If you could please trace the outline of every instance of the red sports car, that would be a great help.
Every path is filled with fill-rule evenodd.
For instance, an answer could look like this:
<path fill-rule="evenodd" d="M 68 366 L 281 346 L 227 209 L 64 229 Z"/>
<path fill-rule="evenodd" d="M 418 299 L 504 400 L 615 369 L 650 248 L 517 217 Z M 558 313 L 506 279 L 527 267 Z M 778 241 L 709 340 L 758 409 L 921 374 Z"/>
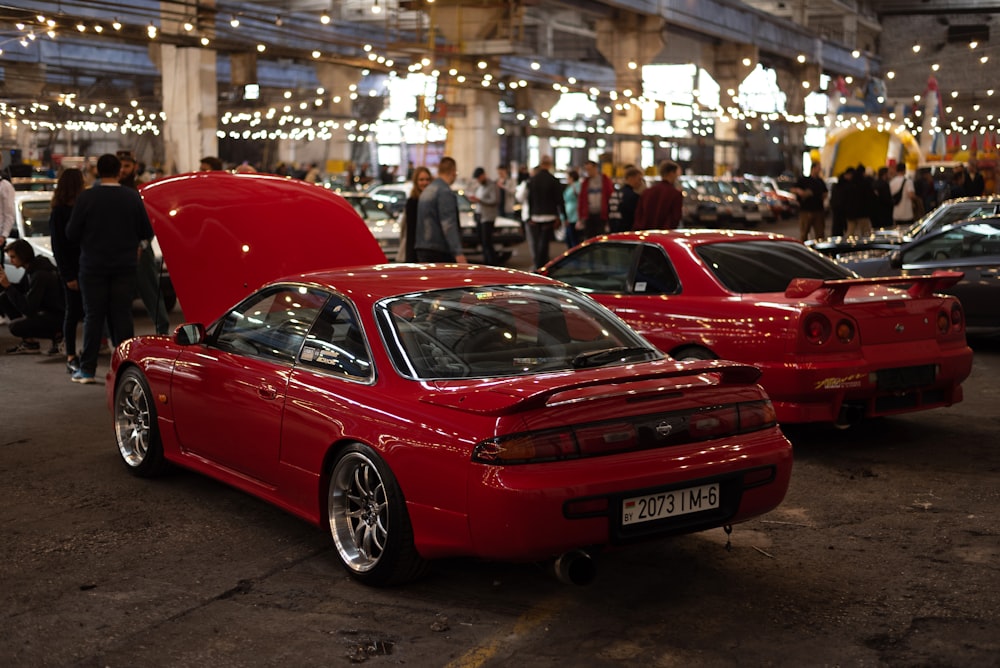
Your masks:
<path fill-rule="evenodd" d="M 761 383 L 773 401 L 780 423 L 825 422 L 848 425 L 864 417 L 893 414 L 950 405 L 962 399 L 961 383 L 971 372 L 972 352 L 966 343 L 964 314 L 958 299 L 933 293 L 961 279 L 961 273 L 947 272 L 925 277 L 863 279 L 793 239 L 773 234 L 732 231 L 687 230 L 616 234 L 594 238 L 549 263 L 541 273 L 573 285 L 613 310 L 647 339 L 676 359 L 728 359 L 754 364 L 762 370 Z"/>
<path fill-rule="evenodd" d="M 261 175 L 232 175 L 215 172 L 169 178 L 143 187 L 142 194 L 174 278 L 186 319 L 172 336 L 139 336 L 118 346 L 106 382 L 118 449 L 129 472 L 151 477 L 173 463 L 217 478 L 330 530 L 339 557 L 353 577 L 376 586 L 419 577 L 430 559 L 461 555 L 507 560 L 541 560 L 560 557 L 566 579 L 585 580 L 593 571 L 587 550 L 737 523 L 773 509 L 785 497 L 793 455 L 753 367 L 729 362 L 681 363 L 667 358 L 592 299 L 551 279 L 511 270 L 471 265 L 355 265 L 384 259 L 370 232 L 341 197 L 308 184 Z"/>

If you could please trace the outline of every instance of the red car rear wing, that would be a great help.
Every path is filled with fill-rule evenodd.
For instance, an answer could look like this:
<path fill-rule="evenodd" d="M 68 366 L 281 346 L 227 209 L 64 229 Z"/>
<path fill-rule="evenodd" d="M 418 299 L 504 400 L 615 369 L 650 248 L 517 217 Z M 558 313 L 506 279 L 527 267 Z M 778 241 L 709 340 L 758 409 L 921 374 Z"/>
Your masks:
<path fill-rule="evenodd" d="M 923 276 L 903 276 L 829 280 L 801 278 L 793 279 L 786 288 L 785 296 L 789 298 L 803 298 L 814 295 L 820 303 L 831 305 L 843 304 L 846 295 L 850 288 L 869 285 L 908 286 L 907 292 L 914 299 L 925 298 L 960 281 L 965 275 L 961 272 L 938 270 L 931 275 Z"/>

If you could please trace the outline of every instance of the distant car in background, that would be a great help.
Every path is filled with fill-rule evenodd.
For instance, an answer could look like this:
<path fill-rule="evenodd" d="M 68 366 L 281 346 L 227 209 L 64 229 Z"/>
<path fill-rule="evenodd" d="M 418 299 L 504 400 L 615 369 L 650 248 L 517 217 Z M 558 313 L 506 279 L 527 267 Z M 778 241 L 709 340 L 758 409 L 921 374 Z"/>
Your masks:
<path fill-rule="evenodd" d="M 959 198 L 946 201 L 910 226 L 893 227 L 875 231 L 872 235 L 864 237 L 835 237 L 805 242 L 811 248 L 840 262 L 849 263 L 881 257 L 899 249 L 904 244 L 968 219 L 986 218 L 1000 215 L 1000 196 L 991 196 Z"/>
<path fill-rule="evenodd" d="M 340 193 L 362 218 L 377 241 L 388 259 L 394 258 L 399 249 L 401 236 L 399 219 L 391 213 L 388 205 L 384 202 L 365 194 L 344 191 Z"/>
<path fill-rule="evenodd" d="M 520 221 L 511 218 L 499 217 L 494 226 L 494 244 L 498 249 L 499 256 L 504 260 L 508 259 L 513 251 L 507 250 L 523 242 L 525 238 L 523 227 Z M 405 203 L 412 189 L 412 182 L 377 185 L 367 193 L 374 199 L 385 204 L 389 212 L 396 217 L 400 216 L 405 208 Z M 472 204 L 461 189 L 454 189 L 457 196 L 463 248 L 471 253 L 480 252 L 480 241 L 476 226 Z"/>
<path fill-rule="evenodd" d="M 957 297 L 961 302 L 969 330 L 974 333 L 994 333 L 1000 330 L 1000 216 L 966 220 L 921 236 L 917 239 L 879 257 L 840 261 L 843 265 L 863 276 L 874 277 L 891 275 L 926 276 L 942 270 L 961 272 L 964 278 L 952 285 L 943 287 L 938 291 Z"/>

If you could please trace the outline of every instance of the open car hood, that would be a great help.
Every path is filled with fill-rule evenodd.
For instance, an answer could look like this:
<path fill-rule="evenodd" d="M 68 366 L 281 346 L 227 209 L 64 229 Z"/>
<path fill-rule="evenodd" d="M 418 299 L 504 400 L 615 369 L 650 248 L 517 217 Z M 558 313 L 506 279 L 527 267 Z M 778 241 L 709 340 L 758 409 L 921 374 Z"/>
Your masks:
<path fill-rule="evenodd" d="M 317 185 L 286 178 L 260 174 L 233 174 L 225 172 L 197 172 L 149 182 L 140 191 L 187 321 L 211 323 L 236 303 L 267 282 L 287 276 L 331 268 L 384 263 L 387 259 L 362 219 L 343 198 Z"/>

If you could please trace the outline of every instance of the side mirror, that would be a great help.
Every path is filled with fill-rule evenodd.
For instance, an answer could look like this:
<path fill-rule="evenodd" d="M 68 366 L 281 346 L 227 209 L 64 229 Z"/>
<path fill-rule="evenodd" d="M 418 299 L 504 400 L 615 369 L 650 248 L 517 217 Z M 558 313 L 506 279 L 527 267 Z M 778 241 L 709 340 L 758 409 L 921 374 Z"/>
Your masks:
<path fill-rule="evenodd" d="M 206 331 L 204 326 L 199 323 L 193 323 L 189 324 L 183 324 L 177 327 L 174 333 L 174 341 L 179 345 L 185 346 L 190 345 L 196 345 L 202 343 L 206 337 Z"/>
<path fill-rule="evenodd" d="M 891 268 L 897 269 L 901 269 L 903 264 L 901 252 L 897 250 L 891 253 L 889 257 L 889 263 Z"/>

